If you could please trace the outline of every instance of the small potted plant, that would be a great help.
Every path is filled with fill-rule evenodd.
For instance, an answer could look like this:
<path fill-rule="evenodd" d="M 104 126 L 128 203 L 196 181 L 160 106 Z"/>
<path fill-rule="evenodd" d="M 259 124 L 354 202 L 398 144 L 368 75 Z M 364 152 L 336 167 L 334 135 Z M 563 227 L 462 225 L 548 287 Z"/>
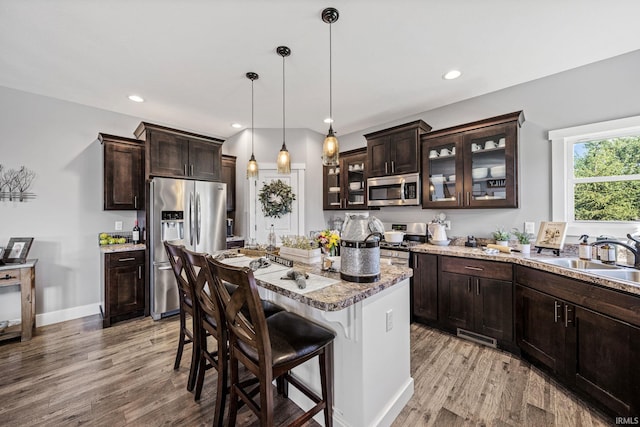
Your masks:
<path fill-rule="evenodd" d="M 496 241 L 496 244 L 504 246 L 508 246 L 508 241 L 510 237 L 510 233 L 502 228 L 504 227 L 499 227 L 497 230 L 492 233 L 493 237 Z"/>
<path fill-rule="evenodd" d="M 518 241 L 518 248 L 522 254 L 530 254 L 531 240 L 533 235 L 529 233 L 525 232 L 521 232 L 518 228 L 513 228 L 512 233 Z"/>
<path fill-rule="evenodd" d="M 315 241 L 305 236 L 295 236 L 292 235 L 288 236 L 281 236 L 281 245 L 279 253 L 282 256 L 288 259 L 309 264 L 320 261 L 321 255 L 321 250 L 317 245 Z"/>

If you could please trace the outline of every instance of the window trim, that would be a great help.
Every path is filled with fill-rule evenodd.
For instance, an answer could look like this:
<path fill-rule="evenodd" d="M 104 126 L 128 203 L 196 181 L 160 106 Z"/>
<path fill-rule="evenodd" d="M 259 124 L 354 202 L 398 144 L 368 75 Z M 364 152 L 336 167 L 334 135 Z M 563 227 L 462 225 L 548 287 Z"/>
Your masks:
<path fill-rule="evenodd" d="M 634 234 L 640 232 L 640 222 L 628 221 L 608 222 L 586 221 L 572 221 L 573 213 L 569 211 L 573 206 L 571 199 L 573 192 L 569 187 L 568 183 L 573 170 L 573 144 L 578 142 L 635 135 L 640 135 L 640 116 L 634 116 L 625 118 L 560 129 L 549 131 L 548 138 L 551 143 L 551 158 L 552 164 L 551 174 L 552 192 L 551 203 L 552 221 L 560 221 L 567 222 L 567 234 L 571 236 L 579 236 L 584 233 L 593 236 L 605 235 L 623 238 L 628 233 Z"/>

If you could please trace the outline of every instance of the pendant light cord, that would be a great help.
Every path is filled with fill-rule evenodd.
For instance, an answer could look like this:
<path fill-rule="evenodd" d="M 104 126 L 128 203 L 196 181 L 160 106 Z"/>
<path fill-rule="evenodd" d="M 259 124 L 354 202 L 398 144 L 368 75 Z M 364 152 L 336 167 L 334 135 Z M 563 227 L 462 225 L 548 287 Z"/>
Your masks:
<path fill-rule="evenodd" d="M 251 136 L 252 136 L 251 140 L 252 146 L 252 157 L 254 154 L 254 81 L 252 78 L 251 83 L 251 99 L 252 97 L 251 106 L 251 119 L 252 117 L 251 126 L 252 132 Z"/>
<path fill-rule="evenodd" d="M 332 107 L 332 25 L 330 22 L 329 26 L 329 30 L 330 36 L 329 35 L 330 43 L 330 56 L 329 60 L 330 74 L 330 122 L 330 127 L 332 127 L 333 120 Z"/>
<path fill-rule="evenodd" d="M 285 56 L 283 56 L 283 66 L 282 64 L 283 70 L 283 120 L 282 118 L 283 124 L 283 147 L 286 147 L 285 140 Z"/>

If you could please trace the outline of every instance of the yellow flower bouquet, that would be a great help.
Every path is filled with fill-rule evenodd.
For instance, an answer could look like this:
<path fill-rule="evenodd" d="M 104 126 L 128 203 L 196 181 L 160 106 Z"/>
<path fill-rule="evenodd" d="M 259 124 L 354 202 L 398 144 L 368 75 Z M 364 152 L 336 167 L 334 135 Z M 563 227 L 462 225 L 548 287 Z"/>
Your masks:
<path fill-rule="evenodd" d="M 337 254 L 340 242 L 340 233 L 336 230 L 331 230 L 327 229 L 317 234 L 316 240 L 325 253 L 332 254 L 332 255 Z"/>

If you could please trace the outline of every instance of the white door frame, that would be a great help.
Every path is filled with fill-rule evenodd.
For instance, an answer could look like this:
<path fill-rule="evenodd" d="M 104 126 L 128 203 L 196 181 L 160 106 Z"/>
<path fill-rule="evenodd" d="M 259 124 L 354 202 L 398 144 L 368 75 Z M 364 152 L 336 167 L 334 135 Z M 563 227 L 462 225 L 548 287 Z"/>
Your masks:
<path fill-rule="evenodd" d="M 304 212 L 305 176 L 304 172 L 306 168 L 306 164 L 302 163 L 291 163 L 291 172 L 296 171 L 298 178 L 298 194 L 296 194 L 296 200 L 298 203 L 297 215 L 298 213 L 298 231 L 304 233 L 305 228 L 304 219 Z M 248 212 L 249 222 L 249 239 L 252 239 L 256 237 L 256 209 L 258 209 L 257 196 L 257 191 L 255 183 L 255 179 L 250 179 L 251 182 L 249 186 L 249 202 L 248 204 L 249 208 Z M 259 163 L 260 170 L 277 170 L 277 163 Z"/>

